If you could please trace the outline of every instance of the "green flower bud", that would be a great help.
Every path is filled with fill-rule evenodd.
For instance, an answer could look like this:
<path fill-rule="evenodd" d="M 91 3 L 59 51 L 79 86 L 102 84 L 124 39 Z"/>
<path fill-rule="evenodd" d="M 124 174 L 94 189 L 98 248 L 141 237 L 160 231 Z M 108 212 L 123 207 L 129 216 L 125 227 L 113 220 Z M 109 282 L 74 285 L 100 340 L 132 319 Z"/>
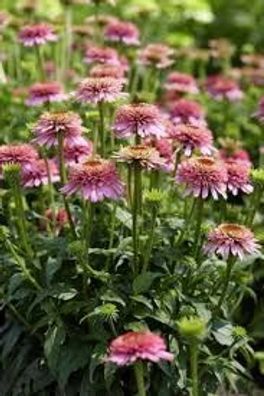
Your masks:
<path fill-rule="evenodd" d="M 20 184 L 20 177 L 21 167 L 19 164 L 15 163 L 11 164 L 5 164 L 3 167 L 3 172 L 4 178 L 7 182 L 10 187 L 14 187 Z"/>
<path fill-rule="evenodd" d="M 79 256 L 83 254 L 83 245 L 81 241 L 75 241 L 70 244 L 69 245 L 69 249 L 71 254 L 74 256 L 81 257 Z"/>
<path fill-rule="evenodd" d="M 264 352 L 262 351 L 255 353 L 255 358 L 259 363 L 260 370 L 261 374 L 264 374 Z"/>
<path fill-rule="evenodd" d="M 158 189 L 152 189 L 150 190 L 145 192 L 144 197 L 145 202 L 148 204 L 157 205 L 161 203 L 164 199 L 166 194 L 165 192 Z"/>
<path fill-rule="evenodd" d="M 196 316 L 191 316 L 189 317 L 184 317 L 180 319 L 177 323 L 180 334 L 186 338 L 192 340 L 199 340 L 203 339 L 206 335 L 206 322 L 203 318 Z"/>
<path fill-rule="evenodd" d="M 233 336 L 238 339 L 245 338 L 247 336 L 247 332 L 246 329 L 241 326 L 234 326 L 232 330 Z"/>
<path fill-rule="evenodd" d="M 261 188 L 262 189 L 264 189 L 264 169 L 260 168 L 256 169 L 253 169 L 251 172 L 251 177 L 253 184 Z"/>

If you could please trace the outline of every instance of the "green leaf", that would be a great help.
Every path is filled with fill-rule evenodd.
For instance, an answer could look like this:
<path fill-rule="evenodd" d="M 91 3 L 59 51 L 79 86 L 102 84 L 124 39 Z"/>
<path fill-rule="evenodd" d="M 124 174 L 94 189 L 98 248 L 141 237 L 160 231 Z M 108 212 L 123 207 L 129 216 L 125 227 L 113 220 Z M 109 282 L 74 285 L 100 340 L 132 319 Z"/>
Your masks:
<path fill-rule="evenodd" d="M 220 345 L 224 345 L 229 346 L 234 342 L 233 331 L 233 327 L 232 325 L 225 322 L 218 322 L 214 327 L 212 333 L 216 340 Z"/>
<path fill-rule="evenodd" d="M 119 207 L 117 207 L 116 212 L 116 218 L 125 226 L 129 229 L 131 230 L 132 228 L 132 217 L 131 213 Z"/>
<path fill-rule="evenodd" d="M 55 326 L 50 328 L 47 333 L 44 344 L 44 353 L 46 357 L 48 365 L 52 372 L 56 373 L 60 359 L 59 359 L 62 346 L 63 343 L 65 339 L 65 332 L 64 328 L 60 325 L 61 326 Z"/>
<path fill-rule="evenodd" d="M 138 294 L 143 293 L 149 290 L 154 280 L 162 275 L 163 274 L 159 273 L 145 272 L 145 273 L 138 275 L 133 282 L 133 290 L 135 294 Z"/>

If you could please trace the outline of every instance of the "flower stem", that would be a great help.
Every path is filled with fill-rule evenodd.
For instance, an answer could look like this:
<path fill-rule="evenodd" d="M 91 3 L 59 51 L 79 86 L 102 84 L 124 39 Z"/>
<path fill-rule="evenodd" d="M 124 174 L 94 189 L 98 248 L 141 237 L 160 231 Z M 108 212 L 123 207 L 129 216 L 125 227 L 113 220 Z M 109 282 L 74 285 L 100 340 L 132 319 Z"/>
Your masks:
<path fill-rule="evenodd" d="M 190 367 L 191 371 L 192 387 L 191 396 L 199 396 L 199 390 L 198 371 L 198 348 L 197 341 L 196 343 L 195 341 L 191 343 L 190 348 Z"/>
<path fill-rule="evenodd" d="M 149 232 L 149 237 L 146 243 L 145 249 L 144 252 L 144 262 L 142 272 L 143 273 L 147 271 L 151 254 L 153 246 L 155 232 L 156 218 L 157 220 L 158 211 L 156 206 L 155 205 L 152 209 L 151 218 L 151 224 Z"/>
<path fill-rule="evenodd" d="M 140 166 L 136 163 L 134 165 L 134 185 L 133 198 L 132 219 L 132 232 L 133 244 L 134 264 L 134 268 L 135 272 L 137 270 L 138 248 L 138 216 L 140 207 L 141 197 L 140 198 L 141 190 L 140 184 L 141 176 L 141 170 Z"/>
<path fill-rule="evenodd" d="M 263 192 L 262 189 L 257 186 L 256 185 L 254 193 L 252 194 L 252 198 L 248 215 L 245 222 L 247 226 L 252 227 L 253 223 L 254 223 L 254 219 L 259 207 L 261 201 L 262 193 Z"/>
<path fill-rule="evenodd" d="M 135 375 L 138 391 L 138 396 L 146 396 L 146 393 L 144 379 L 144 367 L 142 362 L 140 361 L 138 361 L 138 362 L 134 364 L 134 369 Z"/>
<path fill-rule="evenodd" d="M 194 239 L 194 247 L 195 257 L 197 257 L 199 253 L 200 236 L 201 232 L 201 228 L 203 217 L 204 201 L 202 198 L 198 198 L 197 207 L 196 225 Z"/>
<path fill-rule="evenodd" d="M 36 53 L 38 68 L 39 75 L 40 81 L 45 81 L 46 77 L 45 74 L 44 65 L 44 61 L 42 52 L 40 47 L 38 46 L 36 46 Z"/>
<path fill-rule="evenodd" d="M 219 313 L 223 302 L 225 298 L 227 293 L 228 287 L 230 281 L 232 268 L 235 262 L 235 257 L 230 256 L 227 261 L 226 269 L 225 274 L 224 282 L 223 284 L 223 288 L 218 302 L 216 311 Z"/>
<path fill-rule="evenodd" d="M 98 104 L 99 114 L 99 131 L 101 147 L 100 146 L 101 152 L 101 156 L 104 157 L 105 153 L 105 123 L 104 110 L 104 106 L 103 102 L 99 102 Z"/>

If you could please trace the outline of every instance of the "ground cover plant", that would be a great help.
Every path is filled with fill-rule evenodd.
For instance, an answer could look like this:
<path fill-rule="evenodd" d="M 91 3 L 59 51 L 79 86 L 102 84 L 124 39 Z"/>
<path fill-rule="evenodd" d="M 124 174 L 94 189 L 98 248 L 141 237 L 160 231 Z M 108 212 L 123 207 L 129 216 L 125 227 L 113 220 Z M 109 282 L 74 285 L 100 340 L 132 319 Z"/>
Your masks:
<path fill-rule="evenodd" d="M 245 394 L 263 394 L 264 355 L 263 244 L 264 147 L 263 138 L 264 108 L 264 56 L 261 52 L 261 36 L 258 27 L 239 24 L 233 38 L 230 32 L 238 19 L 248 13 L 247 4 L 237 2 L 239 18 L 235 21 L 231 17 L 232 6 L 225 1 L 213 2 L 196 1 L 178 2 L 93 0 L 29 1 L 14 3 L 4 0 L 0 15 L 0 144 L 0 242 L 1 246 L 0 265 L 0 394 L 4 396 L 78 396 L 149 396 Z M 250 17 L 255 24 L 263 7 L 256 1 L 252 6 Z M 227 24 L 223 28 L 224 39 L 217 28 L 226 15 Z"/>

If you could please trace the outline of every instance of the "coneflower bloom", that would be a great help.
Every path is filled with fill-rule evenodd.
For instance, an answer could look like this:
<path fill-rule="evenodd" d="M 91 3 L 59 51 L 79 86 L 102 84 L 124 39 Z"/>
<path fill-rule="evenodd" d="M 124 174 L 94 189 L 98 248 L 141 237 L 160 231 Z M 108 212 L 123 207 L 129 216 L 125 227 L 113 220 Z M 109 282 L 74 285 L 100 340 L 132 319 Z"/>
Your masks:
<path fill-rule="evenodd" d="M 197 126 L 206 126 L 205 113 L 203 109 L 200 104 L 194 101 L 186 99 L 180 99 L 173 103 L 170 109 L 170 117 L 171 121 L 175 124 L 191 124 Z"/>
<path fill-rule="evenodd" d="M 164 69 L 172 65 L 174 61 L 170 57 L 174 52 L 171 48 L 163 44 L 157 43 L 153 43 L 155 44 L 150 44 L 141 50 L 139 52 L 138 62 L 140 65 L 153 67 L 157 69 Z"/>
<path fill-rule="evenodd" d="M 251 165 L 251 161 L 249 153 L 246 150 L 242 149 L 242 146 L 241 141 L 237 141 L 230 138 L 221 138 L 220 137 L 219 142 L 222 148 L 218 151 L 220 158 L 226 162 L 227 161 L 241 161 L 246 163 L 250 166 Z"/>
<path fill-rule="evenodd" d="M 165 166 L 165 162 L 163 158 L 159 154 L 158 150 L 156 148 L 141 144 L 139 145 L 121 147 L 119 151 L 115 154 L 115 158 L 119 161 L 123 162 L 127 162 L 129 164 L 138 163 L 142 168 L 151 169 L 163 169 Z"/>
<path fill-rule="evenodd" d="M 45 104 L 45 103 L 58 102 L 62 101 L 67 100 L 68 96 L 63 92 L 63 89 L 61 85 L 57 82 L 45 82 L 41 83 L 36 83 L 29 88 L 28 97 L 25 103 L 29 106 L 39 106 Z"/>
<path fill-rule="evenodd" d="M 42 159 L 34 161 L 23 166 L 21 175 L 22 179 L 22 185 L 27 188 L 38 187 L 42 185 L 47 185 L 49 182 L 49 176 L 51 182 L 54 183 L 59 182 L 60 178 L 58 168 L 53 160 L 48 160 L 48 164 Z M 48 165 L 48 170 L 47 168 Z"/>
<path fill-rule="evenodd" d="M 124 334 L 118 337 L 111 342 L 109 349 L 109 353 L 107 361 L 114 363 L 120 366 L 132 364 L 138 360 L 146 360 L 156 363 L 162 360 L 172 361 L 174 357 L 172 353 L 168 352 L 166 348 L 166 345 L 162 337 L 149 331 L 143 332 L 135 332 L 131 331 Z"/>
<path fill-rule="evenodd" d="M 193 150 L 198 149 L 202 155 L 211 155 L 215 149 L 213 146 L 213 136 L 211 131 L 205 127 L 188 124 L 179 124 L 170 129 L 170 138 L 177 141 L 181 145 L 185 155 L 189 156 L 192 154 Z"/>
<path fill-rule="evenodd" d="M 36 124 L 33 129 L 36 136 L 34 140 L 35 143 L 49 147 L 53 146 L 58 144 L 58 135 L 61 133 L 63 136 L 65 143 L 74 144 L 75 142 L 77 143 L 83 130 L 82 121 L 80 117 L 77 113 L 71 112 L 45 112 L 41 116 Z"/>
<path fill-rule="evenodd" d="M 186 93 L 195 94 L 199 92 L 199 90 L 196 81 L 194 77 L 188 74 L 177 72 L 173 72 L 169 74 L 165 83 L 165 88 L 168 90 L 172 90 L 181 93 Z"/>
<path fill-rule="evenodd" d="M 124 189 L 123 185 L 117 173 L 116 167 L 111 161 L 102 159 L 98 157 L 91 157 L 86 161 L 80 164 L 75 165 L 70 168 L 69 177 L 69 182 L 60 190 L 67 195 L 71 195 L 75 193 L 79 193 L 87 200 L 94 202 L 98 202 L 107 198 L 115 200 L 120 198 L 122 196 Z"/>
<path fill-rule="evenodd" d="M 129 137 L 133 135 L 137 135 L 143 138 L 151 137 L 161 138 L 166 136 L 166 129 L 164 124 L 164 120 L 160 112 L 156 106 L 144 103 L 135 103 L 121 106 L 117 111 L 116 114 L 113 128 L 117 137 L 121 138 L 125 138 Z"/>
<path fill-rule="evenodd" d="M 184 184 L 186 188 L 186 195 L 192 195 L 195 197 L 200 197 L 204 199 L 210 195 L 217 200 L 221 196 L 226 199 L 227 181 L 228 177 L 226 168 L 222 162 L 211 157 L 198 157 L 186 160 L 179 164 L 176 175 L 176 182 L 180 184 Z"/>
<path fill-rule="evenodd" d="M 252 115 L 254 116 L 262 123 L 264 123 L 264 97 L 262 97 L 259 102 L 258 106 L 258 110 Z"/>
<path fill-rule="evenodd" d="M 205 83 L 205 87 L 207 91 L 214 99 L 219 100 L 223 100 L 225 99 L 231 101 L 236 101 L 242 99 L 244 95 L 237 83 L 237 82 L 229 78 L 223 76 L 215 75 L 217 76 L 212 76 L 208 77 Z"/>
<path fill-rule="evenodd" d="M 236 196 L 240 191 L 249 194 L 253 192 L 253 187 L 250 181 L 250 163 L 243 161 L 227 160 L 225 163 L 227 169 L 228 175 L 227 188 L 232 194 Z"/>
<path fill-rule="evenodd" d="M 124 79 L 125 69 L 120 66 L 110 65 L 96 65 L 90 69 L 90 77 L 97 78 L 103 78 L 108 77 L 118 79 Z"/>
<path fill-rule="evenodd" d="M 93 143 L 89 140 L 82 138 L 84 137 L 79 137 L 73 144 L 69 144 L 66 142 L 64 146 L 64 158 L 67 164 L 71 165 L 75 163 L 83 162 L 86 158 L 91 156 L 93 152 Z"/>
<path fill-rule="evenodd" d="M 246 256 L 252 255 L 258 253 L 259 249 L 259 246 L 255 238 L 253 233 L 247 228 L 243 226 L 236 224 L 220 224 L 217 228 L 208 233 L 207 242 L 204 248 L 205 253 L 210 254 L 217 254 L 221 256 L 226 260 L 231 256 L 237 256 L 241 261 Z"/>
<path fill-rule="evenodd" d="M 118 54 L 116 50 L 112 48 L 106 47 L 89 46 L 86 50 L 85 57 L 84 61 L 88 64 L 97 63 L 110 65 L 114 65 L 118 66 L 120 63 L 118 56 Z"/>
<path fill-rule="evenodd" d="M 149 138 L 145 140 L 144 139 L 144 144 L 155 148 L 158 152 L 160 156 L 164 161 L 164 166 L 162 166 L 162 170 L 169 172 L 173 170 L 173 152 L 174 152 L 172 143 L 171 139 L 164 138 L 158 139 Z"/>
<path fill-rule="evenodd" d="M 6 144 L 8 145 L 4 145 L 0 146 L 0 169 L 2 169 L 2 165 L 7 164 L 15 163 L 19 164 L 23 167 L 25 165 L 34 161 L 38 159 L 38 154 L 34 147 L 29 144 Z"/>
<path fill-rule="evenodd" d="M 106 40 L 114 42 L 119 42 L 123 43 L 127 45 L 139 45 L 139 31 L 135 24 L 128 22 L 120 21 L 116 20 L 118 21 L 113 21 L 108 24 L 105 29 L 104 36 Z"/>
<path fill-rule="evenodd" d="M 108 77 L 96 78 L 91 77 L 84 80 L 80 83 L 77 89 L 76 94 L 76 98 L 78 102 L 85 103 L 92 103 L 96 104 L 100 102 L 111 102 L 123 97 L 127 97 L 127 94 L 121 92 L 123 88 L 124 82 L 123 80 Z"/>
<path fill-rule="evenodd" d="M 29 47 L 42 45 L 48 42 L 53 42 L 57 40 L 57 36 L 54 33 L 53 29 L 50 25 L 42 23 L 38 23 L 40 24 L 36 24 L 23 27 L 19 33 L 19 39 L 23 44 L 25 46 Z"/>

